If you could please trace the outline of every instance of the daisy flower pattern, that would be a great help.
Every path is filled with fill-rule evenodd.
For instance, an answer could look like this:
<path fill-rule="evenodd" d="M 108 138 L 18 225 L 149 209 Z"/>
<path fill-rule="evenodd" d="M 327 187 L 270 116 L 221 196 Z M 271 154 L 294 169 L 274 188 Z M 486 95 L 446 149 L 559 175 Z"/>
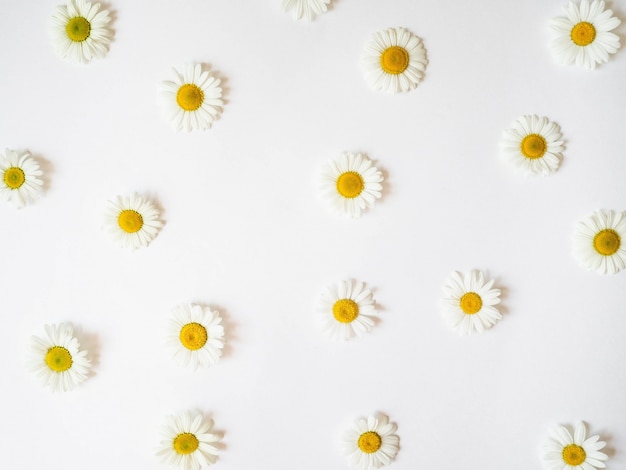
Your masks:
<path fill-rule="evenodd" d="M 281 7 L 282 5 L 283 10 L 287 12 L 292 11 L 294 18 L 298 20 L 302 18 L 309 20 L 313 20 L 318 15 L 327 11 L 327 6 L 331 0 L 282 0 Z"/>
<path fill-rule="evenodd" d="M 42 337 L 32 336 L 32 351 L 31 369 L 41 380 L 44 386 L 50 386 L 54 392 L 68 391 L 86 380 L 91 365 L 89 359 L 86 358 L 87 352 L 81 351 L 79 342 L 73 335 L 73 326 L 68 323 L 62 323 L 58 325 L 44 325 L 46 335 Z"/>
<path fill-rule="evenodd" d="M 66 5 L 60 5 L 52 17 L 52 24 L 51 33 L 57 54 L 62 58 L 75 63 L 86 63 L 95 57 L 104 57 L 108 51 L 108 47 L 112 37 L 112 32 L 108 26 L 111 20 L 108 10 L 100 8 L 98 3 L 93 4 L 84 0 L 69 0 Z"/>
<path fill-rule="evenodd" d="M 363 67 L 366 81 L 374 91 L 383 91 L 391 93 L 406 92 L 416 88 L 421 81 L 428 62 L 426 56 L 426 51 L 420 38 L 403 28 L 389 28 L 374 34 L 366 46 L 362 58 Z"/>
<path fill-rule="evenodd" d="M 605 10 L 605 1 L 594 0 L 591 4 L 588 0 L 582 0 L 579 4 L 571 1 L 564 9 L 566 16 L 554 18 L 552 22 L 552 27 L 558 34 L 552 45 L 555 53 L 564 65 L 575 64 L 591 70 L 598 64 L 606 63 L 609 59 L 609 54 L 614 54 L 620 47 L 620 41 L 619 36 L 611 32 L 622 22 L 613 15 L 610 9 Z"/>
<path fill-rule="evenodd" d="M 219 117 L 223 105 L 222 96 L 221 80 L 215 77 L 209 71 L 202 71 L 202 64 L 185 64 L 182 73 L 174 68 L 175 81 L 163 81 L 161 94 L 166 115 L 173 122 L 174 128 L 178 131 L 183 129 L 188 132 L 195 130 L 205 130 L 210 128 L 215 120 Z"/>
<path fill-rule="evenodd" d="M 361 470 L 375 469 L 385 465 L 389 465 L 395 458 L 399 449 L 399 438 L 395 433 L 397 427 L 395 423 L 390 423 L 388 417 L 384 415 L 379 415 L 358 419 L 345 434 L 343 438 L 343 445 L 344 451 L 350 465 Z"/>
<path fill-rule="evenodd" d="M 514 165 L 520 168 L 528 174 L 536 174 L 547 175 L 556 171 L 560 164 L 564 147 L 560 127 L 546 117 L 540 117 L 536 115 L 523 115 L 514 122 L 511 128 L 504 131 L 502 139 L 502 145 L 506 158 Z"/>
<path fill-rule="evenodd" d="M 118 196 L 115 201 L 111 201 L 105 216 L 106 227 L 111 236 L 121 247 L 126 248 L 135 249 L 142 246 L 146 246 L 155 238 L 163 224 L 159 219 L 159 212 L 150 200 L 140 197 L 137 193 L 133 193 L 128 197 Z"/>
<path fill-rule="evenodd" d="M 375 301 L 370 290 L 365 288 L 364 283 L 344 280 L 327 288 L 322 295 L 319 308 L 325 330 L 333 340 L 346 340 L 356 336 L 360 336 L 365 332 L 369 331 L 375 323 L 373 318 L 376 314 Z"/>
<path fill-rule="evenodd" d="M 626 211 L 599 210 L 577 223 L 573 235 L 573 254 L 581 267 L 602 274 L 615 274 L 626 267 L 626 228 Z"/>
<path fill-rule="evenodd" d="M 599 468 L 605 468 L 605 462 L 609 457 L 599 450 L 605 447 L 606 443 L 600 440 L 598 435 L 586 437 L 587 433 L 584 422 L 579 422 L 575 428 L 573 436 L 566 427 L 559 425 L 550 429 L 550 438 L 544 446 L 542 457 L 545 470 L 595 470 Z"/>
<path fill-rule="evenodd" d="M 162 440 L 157 454 L 164 463 L 181 470 L 198 470 L 203 466 L 207 466 L 216 462 L 218 453 L 217 444 L 222 437 L 217 434 L 212 433 L 213 423 L 212 419 L 205 419 L 202 414 L 194 414 L 187 412 L 180 415 L 174 415 L 168 416 L 166 424 L 162 427 Z"/>
<path fill-rule="evenodd" d="M 173 351 L 174 358 L 178 360 L 185 366 L 190 366 L 195 370 L 198 366 L 205 367 L 213 365 L 220 359 L 224 342 L 224 327 L 220 324 L 222 320 L 218 313 L 198 305 L 186 304 L 175 308 L 172 313 L 173 318 L 170 322 L 168 341 Z"/>
<path fill-rule="evenodd" d="M 324 167 L 321 177 L 321 187 L 322 197 L 330 202 L 335 211 L 352 218 L 359 218 L 362 210 L 373 206 L 375 200 L 381 198 L 382 183 L 384 179 L 382 173 L 376 168 L 368 157 L 359 153 L 343 153 L 337 158 L 328 162 L 328 165 Z"/>
<path fill-rule="evenodd" d="M 443 288 L 444 296 L 440 302 L 443 316 L 446 322 L 460 334 L 465 335 L 482 332 L 491 327 L 502 317 L 495 305 L 500 304 L 500 290 L 492 288 L 494 280 L 485 281 L 483 273 L 478 270 L 473 270 L 466 273 L 453 272 Z"/>
<path fill-rule="evenodd" d="M 2 182 L 0 185 L 0 199 L 13 204 L 19 208 L 41 196 L 43 181 L 37 178 L 43 174 L 37 161 L 31 157 L 30 152 L 18 152 L 14 150 L 6 149 L 5 154 L 0 157 L 0 172 L 2 175 Z"/>

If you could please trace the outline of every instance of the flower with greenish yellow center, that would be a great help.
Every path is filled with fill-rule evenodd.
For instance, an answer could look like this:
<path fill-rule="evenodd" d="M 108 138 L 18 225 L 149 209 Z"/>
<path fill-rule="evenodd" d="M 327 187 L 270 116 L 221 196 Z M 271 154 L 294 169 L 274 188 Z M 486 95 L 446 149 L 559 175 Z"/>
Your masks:
<path fill-rule="evenodd" d="M 313 20 L 318 15 L 327 11 L 327 5 L 330 4 L 331 0 L 282 0 L 281 6 L 285 12 L 292 11 L 294 18 L 298 20 L 302 18 L 309 20 Z"/>
<path fill-rule="evenodd" d="M 542 457 L 545 470 L 595 470 L 599 468 L 605 468 L 605 462 L 609 457 L 599 450 L 606 446 L 605 442 L 599 440 L 599 436 L 595 435 L 588 438 L 586 437 L 587 431 L 584 423 L 580 422 L 576 425 L 573 436 L 566 427 L 560 425 L 550 428 L 550 437 L 543 448 Z"/>
<path fill-rule="evenodd" d="M 332 339 L 346 340 L 356 336 L 360 336 L 371 329 L 375 324 L 374 319 L 376 312 L 375 301 L 371 292 L 363 283 L 349 280 L 345 280 L 332 285 L 323 291 L 318 309 L 322 320 L 324 329 Z"/>
<path fill-rule="evenodd" d="M 397 427 L 395 423 L 390 423 L 388 417 L 381 414 L 358 419 L 344 435 L 342 441 L 342 447 L 350 465 L 361 470 L 375 469 L 385 465 L 389 465 L 395 458 L 399 449 L 399 438 L 395 433 Z"/>
<path fill-rule="evenodd" d="M 18 152 L 14 150 L 6 149 L 4 155 L 0 155 L 0 175 L 2 175 L 2 181 L 0 184 L 0 200 L 6 201 L 11 203 L 18 207 L 22 207 L 26 204 L 35 200 L 41 195 L 43 182 L 39 177 L 43 174 L 37 161 L 26 151 L 22 152 Z"/>
<path fill-rule="evenodd" d="M 218 452 L 218 444 L 221 439 L 220 435 L 211 432 L 213 427 L 213 421 L 198 413 L 186 412 L 180 415 L 172 415 L 167 417 L 167 421 L 162 429 L 162 439 L 157 454 L 163 462 L 181 470 L 198 470 L 203 466 L 207 466 L 216 463 Z"/>
<path fill-rule="evenodd" d="M 614 17 L 610 9 L 605 9 L 605 1 L 594 0 L 591 4 L 588 0 L 581 0 L 579 4 L 570 1 L 564 9 L 567 16 L 554 18 L 551 25 L 558 35 L 552 44 L 555 53 L 563 64 L 574 64 L 593 70 L 597 64 L 606 63 L 609 59 L 609 54 L 614 54 L 620 47 L 620 39 L 618 35 L 612 32 L 621 22 L 618 18 Z"/>
<path fill-rule="evenodd" d="M 599 210 L 577 223 L 573 235 L 573 254 L 581 267 L 602 274 L 615 274 L 626 267 L 626 211 Z"/>
<path fill-rule="evenodd" d="M 105 221 L 106 227 L 111 236 L 121 247 L 135 249 L 142 246 L 146 246 L 155 238 L 163 224 L 159 219 L 159 212 L 151 201 L 140 196 L 136 193 L 132 193 L 129 197 L 117 196 L 116 201 L 111 201 L 105 215 Z"/>
<path fill-rule="evenodd" d="M 85 63 L 96 57 L 105 57 L 113 34 L 109 27 L 110 19 L 108 10 L 100 8 L 100 4 L 94 4 L 84 0 L 68 0 L 67 4 L 58 6 L 56 11 L 52 18 L 51 34 L 57 54 L 62 58 L 74 63 Z"/>

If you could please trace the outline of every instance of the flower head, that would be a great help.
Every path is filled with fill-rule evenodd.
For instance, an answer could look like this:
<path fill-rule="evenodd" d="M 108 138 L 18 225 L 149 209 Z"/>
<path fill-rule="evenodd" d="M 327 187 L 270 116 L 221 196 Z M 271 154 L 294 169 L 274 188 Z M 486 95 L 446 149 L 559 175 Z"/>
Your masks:
<path fill-rule="evenodd" d="M 11 202 L 17 207 L 21 207 L 41 196 L 43 181 L 37 177 L 43 174 L 38 163 L 27 151 L 22 152 L 6 149 L 5 154 L 0 156 L 0 173 L 2 176 L 2 181 L 0 184 L 0 200 Z"/>
<path fill-rule="evenodd" d="M 345 434 L 343 438 L 343 444 L 344 452 L 351 466 L 364 470 L 374 469 L 391 463 L 395 458 L 399 449 L 399 438 L 395 433 L 397 427 L 395 423 L 390 423 L 387 416 L 379 414 L 375 416 L 370 416 L 357 420 Z"/>
<path fill-rule="evenodd" d="M 595 435 L 588 438 L 586 436 L 587 431 L 584 422 L 579 422 L 576 426 L 573 436 L 566 427 L 559 425 L 550 429 L 550 437 L 544 446 L 542 457 L 544 467 L 548 470 L 595 470 L 598 468 L 605 468 L 604 462 L 608 459 L 607 455 L 599 451 L 606 446 L 605 442 L 599 440 L 599 436 Z"/>
<path fill-rule="evenodd" d="M 142 246 L 146 246 L 155 238 L 163 224 L 159 219 L 159 212 L 149 200 L 139 196 L 136 192 L 127 197 L 117 196 L 116 201 L 111 201 L 105 216 L 106 228 L 113 238 L 121 247 L 135 249 Z"/>
<path fill-rule="evenodd" d="M 344 280 L 327 288 L 322 295 L 319 308 L 324 328 L 332 339 L 346 340 L 356 336 L 360 336 L 371 329 L 374 324 L 373 318 L 376 314 L 375 301 L 370 290 L 365 288 L 364 283 Z"/>
<path fill-rule="evenodd" d="M 318 15 L 327 11 L 327 6 L 331 0 L 282 0 L 281 5 L 285 12 L 292 11 L 294 18 L 300 20 L 298 19 L 304 18 L 308 20 L 313 20 Z"/>
<path fill-rule="evenodd" d="M 577 223 L 573 235 L 573 255 L 582 267 L 603 274 L 615 274 L 626 267 L 626 211 L 599 210 Z"/>

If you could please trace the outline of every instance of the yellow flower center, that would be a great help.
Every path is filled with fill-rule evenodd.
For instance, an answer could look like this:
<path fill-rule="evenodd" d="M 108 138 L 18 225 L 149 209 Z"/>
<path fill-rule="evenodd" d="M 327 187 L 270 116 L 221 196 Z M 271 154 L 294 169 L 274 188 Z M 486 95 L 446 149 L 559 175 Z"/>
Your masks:
<path fill-rule="evenodd" d="M 606 256 L 610 256 L 617 252 L 621 245 L 621 239 L 619 234 L 615 231 L 611 229 L 604 229 L 596 234 L 593 241 L 593 245 L 596 251 L 600 254 Z"/>
<path fill-rule="evenodd" d="M 179 89 L 177 93 L 176 99 L 178 104 L 183 110 L 188 111 L 196 111 L 202 104 L 204 100 L 204 93 L 197 85 L 193 84 L 183 84 Z"/>
<path fill-rule="evenodd" d="M 88 20 L 83 17 L 74 17 L 69 20 L 66 26 L 66 33 L 69 39 L 75 42 L 81 42 L 87 39 L 90 35 L 91 30 L 91 26 Z"/>
<path fill-rule="evenodd" d="M 577 466 L 585 462 L 586 458 L 586 453 L 584 449 L 580 446 L 575 444 L 571 444 L 563 448 L 562 455 L 563 461 L 567 464 L 571 466 Z"/>
<path fill-rule="evenodd" d="M 574 43 L 579 46 L 586 46 L 592 43 L 595 39 L 596 35 L 596 30 L 592 23 L 586 22 L 580 22 L 573 27 L 571 31 L 571 38 Z"/>
<path fill-rule="evenodd" d="M 190 454 L 197 450 L 199 446 L 199 441 L 195 435 L 191 433 L 184 433 L 177 435 L 173 442 L 173 447 L 176 452 L 183 455 Z"/>
<path fill-rule="evenodd" d="M 358 173 L 353 171 L 349 171 L 342 174 L 338 177 L 336 184 L 336 188 L 340 195 L 346 198 L 356 198 L 363 191 L 364 187 L 364 182 L 362 176 Z"/>
<path fill-rule="evenodd" d="M 118 224 L 120 228 L 124 231 L 128 233 L 134 233 L 139 231 L 143 226 L 143 218 L 141 214 L 134 210 L 128 209 L 121 212 L 118 217 Z"/>
<path fill-rule="evenodd" d="M 406 70 L 409 64 L 409 54 L 407 50 L 399 46 L 391 46 L 383 51 L 380 57 L 380 63 L 382 68 L 386 73 L 395 75 L 400 74 Z"/>
<path fill-rule="evenodd" d="M 21 168 L 17 167 L 11 167 L 6 170 L 4 174 L 4 181 L 7 187 L 14 189 L 18 189 L 24 184 L 25 180 L 25 173 Z"/>
<path fill-rule="evenodd" d="M 460 302 L 460 307 L 462 311 L 466 314 L 475 314 L 481 310 L 482 306 L 482 299 L 477 293 L 473 292 L 467 292 L 461 297 Z"/>
<path fill-rule="evenodd" d="M 373 453 L 379 450 L 382 444 L 382 440 L 379 434 L 373 431 L 369 431 L 360 435 L 358 442 L 358 446 L 361 451 L 368 454 Z"/>
<path fill-rule="evenodd" d="M 73 363 L 72 356 L 66 348 L 59 346 L 54 346 L 48 350 L 45 357 L 45 361 L 49 368 L 56 372 L 63 372 L 71 368 Z"/>
<path fill-rule="evenodd" d="M 357 303 L 350 299 L 339 299 L 333 306 L 333 314 L 335 318 L 338 322 L 345 323 L 349 323 L 356 319 L 359 314 L 359 308 Z"/>
<path fill-rule="evenodd" d="M 547 149 L 547 144 L 545 139 L 541 135 L 535 134 L 528 134 L 522 141 L 520 145 L 520 149 L 525 158 L 534 159 L 541 158 L 545 153 Z"/>
<path fill-rule="evenodd" d="M 208 334 L 206 328 L 202 325 L 198 323 L 189 323 L 184 325 L 181 329 L 179 337 L 183 346 L 190 350 L 197 350 L 203 347 L 206 343 L 208 339 Z"/>

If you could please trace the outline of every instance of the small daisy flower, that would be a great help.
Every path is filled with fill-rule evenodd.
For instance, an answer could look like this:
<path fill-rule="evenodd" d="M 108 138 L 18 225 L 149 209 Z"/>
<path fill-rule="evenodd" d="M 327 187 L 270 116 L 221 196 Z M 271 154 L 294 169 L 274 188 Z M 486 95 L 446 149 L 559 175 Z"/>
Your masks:
<path fill-rule="evenodd" d="M 366 80 L 372 89 L 376 91 L 383 91 L 391 93 L 406 92 L 416 88 L 421 81 L 427 64 L 426 51 L 420 38 L 403 28 L 391 28 L 374 33 L 371 39 L 366 46 L 362 58 L 362 62 Z"/>
<path fill-rule="evenodd" d="M 68 391 L 86 380 L 91 365 L 90 360 L 86 358 L 87 352 L 80 350 L 79 342 L 73 335 L 72 325 L 68 323 L 62 323 L 58 325 L 45 325 L 45 337 L 41 338 L 36 336 L 32 336 L 32 351 L 31 369 L 42 381 L 44 386 L 50 386 L 53 391 Z"/>
<path fill-rule="evenodd" d="M 202 64 L 185 64 L 182 73 L 174 68 L 172 69 L 176 78 L 172 81 L 163 81 L 161 93 L 165 112 L 177 131 L 183 129 L 188 132 L 192 130 L 205 130 L 210 128 L 215 120 L 219 117 L 223 105 L 222 96 L 221 80 L 213 76 L 207 71 L 202 72 Z"/>
<path fill-rule="evenodd" d="M 318 15 L 327 11 L 327 6 L 331 0 L 282 0 L 281 5 L 284 11 L 288 12 L 291 10 L 295 19 L 299 20 L 304 17 L 308 20 L 313 20 Z"/>
<path fill-rule="evenodd" d="M 459 333 L 463 335 L 467 334 L 480 333 L 494 325 L 502 317 L 495 305 L 500 304 L 500 290 L 492 288 L 494 280 L 485 281 L 483 273 L 478 270 L 473 270 L 466 273 L 453 272 L 443 288 L 444 296 L 440 303 L 443 316 L 447 323 Z"/>
<path fill-rule="evenodd" d="M 395 433 L 397 427 L 395 423 L 390 423 L 388 417 L 384 415 L 378 415 L 376 416 L 370 416 L 366 419 L 362 418 L 356 421 L 353 425 L 350 430 L 346 432 L 343 438 L 343 445 L 345 454 L 351 466 L 364 470 L 374 469 L 385 465 L 389 465 L 395 458 L 399 449 L 399 438 Z"/>
<path fill-rule="evenodd" d="M 370 290 L 365 288 L 364 283 L 345 280 L 327 288 L 322 294 L 319 308 L 322 318 L 324 329 L 332 339 L 346 340 L 355 336 L 360 336 L 371 329 L 375 324 L 373 318 L 376 314 L 375 301 Z"/>
<path fill-rule="evenodd" d="M 528 174 L 538 174 L 547 175 L 556 171 L 562 159 L 562 153 L 564 149 L 560 127 L 546 117 L 540 117 L 536 115 L 523 115 L 514 122 L 511 128 L 504 131 L 502 139 L 502 146 L 507 158 L 511 163 L 520 168 Z"/>
<path fill-rule="evenodd" d="M 150 200 L 140 197 L 137 193 L 133 193 L 128 197 L 117 196 L 116 201 L 111 201 L 105 216 L 105 221 L 107 229 L 113 238 L 121 247 L 135 249 L 142 246 L 146 246 L 155 238 L 163 224 L 159 219 L 159 212 Z"/>
<path fill-rule="evenodd" d="M 578 66 L 583 66 L 588 69 L 594 69 L 597 64 L 606 63 L 609 59 L 609 54 L 614 54 L 620 47 L 620 41 L 619 36 L 611 32 L 622 22 L 617 18 L 612 16 L 612 9 L 605 10 L 605 1 L 594 0 L 591 4 L 588 0 L 581 0 L 579 5 L 572 1 L 564 8 L 567 17 L 560 17 L 552 19 L 552 27 L 559 34 L 552 44 L 554 51 L 559 57 L 562 63 L 566 65 L 574 63 Z"/>
<path fill-rule="evenodd" d="M 362 209 L 372 207 L 376 199 L 381 198 L 382 183 L 384 179 L 382 173 L 376 168 L 368 157 L 359 153 L 343 153 L 337 158 L 328 162 L 328 165 L 324 167 L 321 177 L 321 187 L 322 197 L 330 202 L 335 211 L 343 214 L 352 218 L 360 217 Z"/>
<path fill-rule="evenodd" d="M 52 25 L 51 32 L 57 54 L 62 58 L 74 63 L 86 63 L 95 57 L 104 57 L 107 53 L 109 44 L 113 35 L 108 26 L 111 19 L 108 10 L 100 8 L 100 3 L 93 4 L 84 0 L 68 0 L 67 4 L 58 6 L 56 12 L 52 17 Z"/>
<path fill-rule="evenodd" d="M 0 200 L 6 201 L 12 203 L 17 207 L 21 207 L 41 196 L 43 181 L 37 177 L 43 174 L 38 163 L 27 151 L 22 152 L 6 149 L 5 154 L 0 156 L 0 172 L 2 175 L 2 182 L 0 185 Z"/>
<path fill-rule="evenodd" d="M 580 422 L 576 425 L 573 437 L 566 427 L 559 425 L 550 429 L 550 438 L 544 446 L 542 457 L 545 470 L 595 470 L 599 468 L 605 468 L 605 462 L 609 457 L 599 450 L 606 446 L 606 443 L 600 440 L 598 435 L 586 437 L 587 431 L 584 423 Z"/>
<path fill-rule="evenodd" d="M 224 327 L 220 324 L 222 320 L 218 313 L 198 305 L 186 304 L 177 307 L 172 311 L 173 317 L 170 323 L 168 341 L 173 351 L 174 357 L 180 361 L 184 366 L 190 366 L 195 370 L 198 366 L 205 367 L 213 365 L 220 359 L 224 342 Z"/>
<path fill-rule="evenodd" d="M 172 415 L 167 417 L 167 422 L 162 429 L 163 440 L 161 441 L 157 456 L 161 457 L 163 462 L 181 470 L 198 470 L 203 466 L 207 466 L 216 463 L 218 452 L 217 444 L 222 437 L 217 434 L 212 433 L 213 421 L 205 418 L 200 414 L 194 414 L 187 412 L 180 415 Z"/>
<path fill-rule="evenodd" d="M 615 274 L 626 267 L 626 211 L 598 210 L 576 225 L 573 235 L 573 255 L 583 268 L 602 274 Z"/>

